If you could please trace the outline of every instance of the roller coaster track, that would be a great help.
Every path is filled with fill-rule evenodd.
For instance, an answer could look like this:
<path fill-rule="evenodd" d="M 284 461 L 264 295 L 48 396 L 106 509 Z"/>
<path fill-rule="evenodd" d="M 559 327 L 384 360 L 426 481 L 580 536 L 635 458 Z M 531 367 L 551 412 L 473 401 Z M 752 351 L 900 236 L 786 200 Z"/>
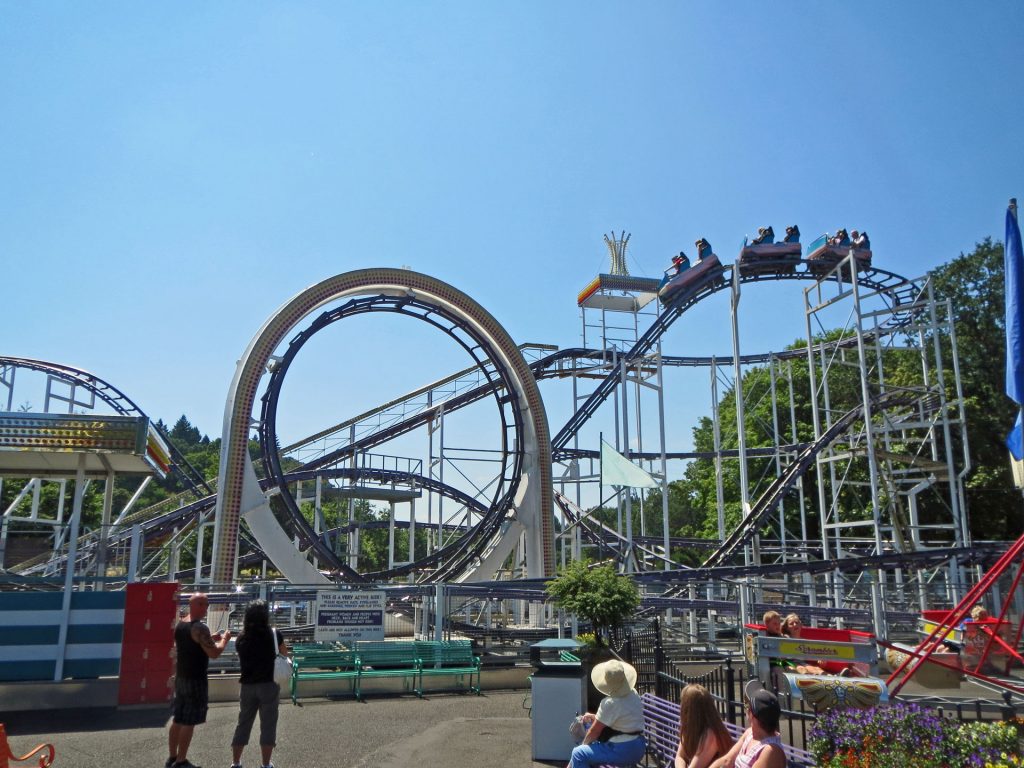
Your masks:
<path fill-rule="evenodd" d="M 119 415 L 145 418 L 149 418 L 129 397 L 109 383 L 89 372 L 69 366 L 25 358 L 0 356 L 0 369 L 7 367 L 37 371 L 58 379 L 74 387 L 81 387 L 104 402 Z M 198 470 L 194 468 L 174 445 L 166 433 L 150 420 L 151 425 L 155 429 L 168 447 L 172 461 L 171 469 L 196 497 L 213 493 L 213 489 Z"/>
<path fill-rule="evenodd" d="M 765 491 L 734 530 L 702 564 L 701 570 L 720 566 L 743 545 L 755 536 L 769 514 L 811 466 L 821 452 L 830 446 L 868 412 L 912 405 L 918 398 L 915 394 L 900 390 L 883 393 L 873 398 L 867 408 L 862 404 L 855 407 L 834 422 L 819 439 L 803 447 L 795 458 Z M 600 544 L 615 541 L 624 552 L 629 543 L 618 532 L 597 521 L 586 521 L 584 512 L 565 496 L 555 491 L 555 500 L 573 523 L 579 525 L 593 543 Z M 645 554 L 677 566 L 676 562 L 648 549 L 640 547 Z"/>
<path fill-rule="evenodd" d="M 628 365 L 651 353 L 666 330 L 688 309 L 703 299 L 729 286 L 724 274 L 737 266 L 725 268 L 719 277 L 711 276 L 683 293 L 661 313 L 631 348 L 622 354 L 622 362 Z M 907 311 L 895 314 L 892 322 L 899 325 L 909 321 L 913 315 L 912 305 L 916 305 L 920 290 L 904 278 L 882 270 L 872 269 L 857 274 L 858 285 L 875 290 L 889 299 L 892 307 L 907 306 Z M 619 372 L 613 369 L 552 439 L 553 459 L 558 460 L 560 451 L 564 450 L 583 425 L 590 419 L 619 383 Z M 766 279 L 779 280 L 793 279 L 818 281 L 818 277 L 808 271 L 796 272 L 791 273 L 753 274 L 740 274 L 739 283 L 758 282 Z"/>
<path fill-rule="evenodd" d="M 897 390 L 880 394 L 872 398 L 868 405 L 860 404 L 835 421 L 817 440 L 805 447 L 777 478 L 770 485 L 752 507 L 750 511 L 716 551 L 704 561 L 703 567 L 713 567 L 721 564 L 740 547 L 753 538 L 763 523 L 765 518 L 815 461 L 817 456 L 851 428 L 855 422 L 876 410 L 908 406 L 918 399 L 916 395 L 902 390 Z"/>
<path fill-rule="evenodd" d="M 359 480 L 370 479 L 383 483 L 402 483 L 415 485 L 454 500 L 476 515 L 485 516 L 488 511 L 487 505 L 456 488 L 427 477 L 394 470 L 338 468 L 325 471 L 297 471 L 286 475 L 287 482 L 300 482 L 314 479 L 318 476 L 330 479 Z M 138 524 L 144 540 L 159 538 L 186 524 L 190 524 L 212 510 L 216 502 L 216 495 L 209 495 L 184 506 L 144 520 L 127 519 L 108 536 L 108 545 L 124 544 L 131 536 L 134 523 Z M 453 558 L 466 550 L 473 551 L 474 557 L 480 548 L 473 550 L 464 537 L 423 559 L 431 564 L 450 558 L 461 562 L 463 557 Z M 22 575 L 36 573 L 51 561 L 63 562 L 63 557 L 40 556 L 20 564 L 17 570 Z M 88 561 L 98 540 L 98 534 L 94 532 L 80 538 L 78 561 Z M 275 483 L 272 479 L 264 478 L 261 482 L 261 490 L 273 490 Z M 372 572 L 367 578 L 375 576 Z"/>
<path fill-rule="evenodd" d="M 259 426 L 265 468 L 280 490 L 280 499 L 291 518 L 293 528 L 303 543 L 312 548 L 320 558 L 351 580 L 366 579 L 343 563 L 332 550 L 316 537 L 289 492 L 281 465 L 276 432 L 276 417 L 281 388 L 292 361 L 308 340 L 333 323 L 356 315 L 380 311 L 404 314 L 430 324 L 446 334 L 464 349 L 476 363 L 476 367 L 488 381 L 483 396 L 490 394 L 496 399 L 501 423 L 501 472 L 494 496 L 480 523 L 469 530 L 458 545 L 440 549 L 433 554 L 387 572 L 370 574 L 377 577 L 402 576 L 414 570 L 436 567 L 435 578 L 450 574 L 457 563 L 463 568 L 480 556 L 511 510 L 523 459 L 519 448 L 523 427 L 517 396 L 510 385 L 509 373 L 498 360 L 494 341 L 479 333 L 472 333 L 469 326 L 446 308 L 422 301 L 412 296 L 371 295 L 350 300 L 341 306 L 322 313 L 307 327 L 291 338 L 284 354 L 276 360 L 263 399 Z M 315 475 L 317 469 L 332 465 L 304 466 L 299 469 Z"/>
<path fill-rule="evenodd" d="M 356 453 L 368 451 L 374 447 L 425 425 L 443 411 L 448 414 L 494 393 L 495 384 L 489 383 L 468 390 L 437 405 L 402 419 L 301 465 L 301 469 L 314 469 L 335 465 Z M 705 298 L 728 287 L 728 280 L 711 279 L 680 294 L 670 306 L 666 307 L 631 349 L 621 354 L 626 363 L 635 363 L 650 353 L 665 332 L 685 311 Z M 923 308 L 918 302 L 922 288 L 900 276 L 878 268 L 858 273 L 858 285 L 884 295 L 893 308 L 900 308 L 889 322 L 893 328 L 906 323 Z M 618 371 L 614 370 L 607 373 L 598 386 L 552 439 L 553 459 L 558 460 L 569 458 L 573 451 L 567 447 L 572 438 L 608 398 L 620 381 Z M 571 376 L 572 370 L 558 367 L 561 362 L 589 358 L 602 362 L 607 356 L 606 350 L 571 348 L 557 351 L 529 364 L 537 379 Z M 806 270 L 779 274 L 740 274 L 740 283 L 786 280 L 818 281 L 818 277 Z M 740 359 L 745 365 L 766 362 L 773 356 L 777 359 L 806 357 L 806 349 L 767 354 L 744 355 Z M 682 367 L 708 366 L 712 359 L 708 357 L 663 356 L 662 365 Z M 855 339 L 831 343 L 840 347 L 855 345 Z M 718 357 L 718 364 L 728 364 L 732 358 Z M 296 448 L 314 438 L 308 438 L 289 447 Z M 313 437 L 320 439 L 327 435 L 325 430 Z M 786 262 L 779 267 L 792 267 L 794 262 Z M 726 265 L 725 274 L 736 267 Z"/>
<path fill-rule="evenodd" d="M 554 500 L 562 510 L 571 524 L 578 526 L 587 538 L 593 543 L 599 545 L 607 545 L 609 541 L 613 541 L 617 545 L 620 555 L 628 551 L 631 546 L 641 552 L 649 558 L 678 567 L 681 565 L 662 554 L 641 544 L 636 540 L 630 542 L 615 530 L 592 518 L 588 519 L 586 512 L 561 493 L 554 491 Z"/>
<path fill-rule="evenodd" d="M 295 472 L 278 474 L 289 482 L 314 476 L 356 454 L 422 427 L 436 417 L 442 408 L 445 414 L 490 396 L 497 396 L 502 383 L 492 377 L 488 382 L 363 437 L 301 465 Z M 624 364 L 636 364 L 653 350 L 664 333 L 691 306 L 730 285 L 726 276 L 738 267 L 732 265 L 685 290 L 661 312 L 632 348 L 620 354 Z M 401 569 L 403 574 L 419 568 L 440 565 L 435 578 L 456 573 L 479 556 L 501 527 L 506 513 L 501 509 L 499 514 L 482 513 L 482 521 L 461 540 Z M 858 285 L 885 296 L 894 312 L 888 323 L 894 328 L 906 323 L 920 310 L 919 299 L 922 288 L 896 274 L 875 268 L 856 273 Z M 106 382 L 84 371 L 37 360 L 0 357 L 0 366 L 13 365 L 45 372 L 92 391 L 120 414 L 145 416 L 129 398 Z M 554 460 L 585 454 L 567 447 L 569 442 L 619 384 L 619 371 L 611 370 L 551 441 Z M 571 376 L 572 370 L 559 367 L 562 361 L 589 358 L 605 363 L 606 351 L 575 348 L 557 351 L 529 365 L 537 379 Z M 162 532 L 212 507 L 216 496 L 206 496 L 191 504 L 161 514 L 142 524 L 147 536 Z M 739 283 L 786 280 L 819 281 L 809 270 L 795 271 L 793 262 L 780 263 L 778 273 L 739 274 Z M 171 449 L 175 469 L 197 495 L 214 490 L 174 447 L 165 434 L 160 434 Z M 291 509 L 292 525 L 307 547 L 311 546 L 330 563 L 335 558 L 313 534 L 303 519 L 299 522 Z M 711 358 L 664 356 L 661 364 L 671 366 L 708 366 Z M 775 359 L 805 356 L 804 349 L 774 353 Z M 740 358 L 745 364 L 767 361 L 770 355 L 748 355 Z M 289 448 L 293 448 L 331 433 L 326 430 Z M 328 476 L 341 476 L 354 470 L 331 469 Z M 428 478 L 419 478 L 422 487 L 429 487 Z M 727 556 L 720 549 L 711 558 Z M 732 536 L 722 549 L 743 544 L 730 545 Z M 753 535 L 742 532 L 743 542 Z M 457 552 L 458 556 L 445 562 L 445 558 Z M 809 448 L 800 445 L 802 457 Z M 690 454 L 680 454 L 679 458 L 693 458 Z M 781 478 L 765 494 L 771 494 Z M 384 574 L 365 574 L 365 579 Z M 728 362 L 727 358 L 716 358 L 719 363 Z M 802 465 L 800 457 L 791 467 Z M 446 486 L 448 495 L 455 490 Z M 832 434 L 839 422 L 826 434 Z"/>

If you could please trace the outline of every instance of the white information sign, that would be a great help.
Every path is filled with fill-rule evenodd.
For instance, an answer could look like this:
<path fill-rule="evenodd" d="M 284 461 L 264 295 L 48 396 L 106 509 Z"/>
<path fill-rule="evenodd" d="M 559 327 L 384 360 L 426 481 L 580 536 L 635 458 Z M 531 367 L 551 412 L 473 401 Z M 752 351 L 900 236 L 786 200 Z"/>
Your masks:
<path fill-rule="evenodd" d="M 367 592 L 356 592 L 319 590 L 317 594 L 314 639 L 319 642 L 370 640 L 384 640 L 385 593 L 381 591 Z"/>

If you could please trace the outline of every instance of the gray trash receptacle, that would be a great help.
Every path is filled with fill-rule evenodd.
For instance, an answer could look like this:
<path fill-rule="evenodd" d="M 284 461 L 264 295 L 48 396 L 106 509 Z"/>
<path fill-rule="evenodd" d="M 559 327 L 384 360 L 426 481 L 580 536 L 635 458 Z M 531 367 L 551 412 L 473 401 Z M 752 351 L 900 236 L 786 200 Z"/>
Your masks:
<path fill-rule="evenodd" d="M 558 658 L 563 651 L 576 652 L 580 646 L 575 641 L 563 639 L 550 639 L 531 645 L 531 662 L 535 670 L 531 676 L 532 760 L 568 760 L 575 743 L 569 732 L 570 723 L 575 716 L 586 711 L 586 688 L 582 665 L 579 661 L 562 661 Z"/>

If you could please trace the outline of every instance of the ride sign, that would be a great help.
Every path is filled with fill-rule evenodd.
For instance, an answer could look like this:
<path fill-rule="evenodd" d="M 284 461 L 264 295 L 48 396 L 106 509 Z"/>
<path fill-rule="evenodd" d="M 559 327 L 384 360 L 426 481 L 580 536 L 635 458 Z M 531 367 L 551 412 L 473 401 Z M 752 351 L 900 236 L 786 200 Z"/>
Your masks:
<path fill-rule="evenodd" d="M 369 592 L 343 592 L 322 590 L 317 593 L 315 617 L 314 640 L 320 642 L 370 640 L 384 640 L 384 631 L 385 593 L 381 591 Z"/>

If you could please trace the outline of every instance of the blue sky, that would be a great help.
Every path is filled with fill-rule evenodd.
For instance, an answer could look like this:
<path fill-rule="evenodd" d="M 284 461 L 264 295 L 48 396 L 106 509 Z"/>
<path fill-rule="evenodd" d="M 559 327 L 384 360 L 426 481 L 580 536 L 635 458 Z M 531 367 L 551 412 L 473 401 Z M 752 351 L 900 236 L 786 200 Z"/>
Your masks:
<path fill-rule="evenodd" d="M 150 415 L 172 421 L 184 412 L 205 432 L 217 436 L 235 362 L 263 321 L 292 295 L 325 277 L 359 267 L 405 265 L 448 281 L 490 309 L 517 341 L 577 345 L 582 331 L 574 296 L 608 264 L 602 234 L 631 231 L 631 272 L 659 277 L 673 253 L 706 236 L 727 263 L 757 226 L 799 224 L 805 241 L 841 226 L 870 232 L 877 266 L 912 277 L 1000 234 L 1007 198 L 1024 194 L 1020 53 L 1024 6 L 1016 2 L 960 3 L 557 2 L 29 3 L 0 0 L 0 253 L 5 287 L 0 352 L 85 367 L 126 392 Z M 463 365 L 450 344 L 388 320 L 373 320 L 324 338 L 286 402 L 285 440 L 306 434 Z M 743 298 L 743 352 L 777 350 L 804 333 L 800 291 L 755 285 Z M 724 298 L 683 319 L 664 341 L 669 354 L 732 353 Z M 673 389 L 675 437 L 683 442 L 707 395 L 706 373 Z M 548 403 L 555 432 L 568 413 L 560 392 Z"/>

